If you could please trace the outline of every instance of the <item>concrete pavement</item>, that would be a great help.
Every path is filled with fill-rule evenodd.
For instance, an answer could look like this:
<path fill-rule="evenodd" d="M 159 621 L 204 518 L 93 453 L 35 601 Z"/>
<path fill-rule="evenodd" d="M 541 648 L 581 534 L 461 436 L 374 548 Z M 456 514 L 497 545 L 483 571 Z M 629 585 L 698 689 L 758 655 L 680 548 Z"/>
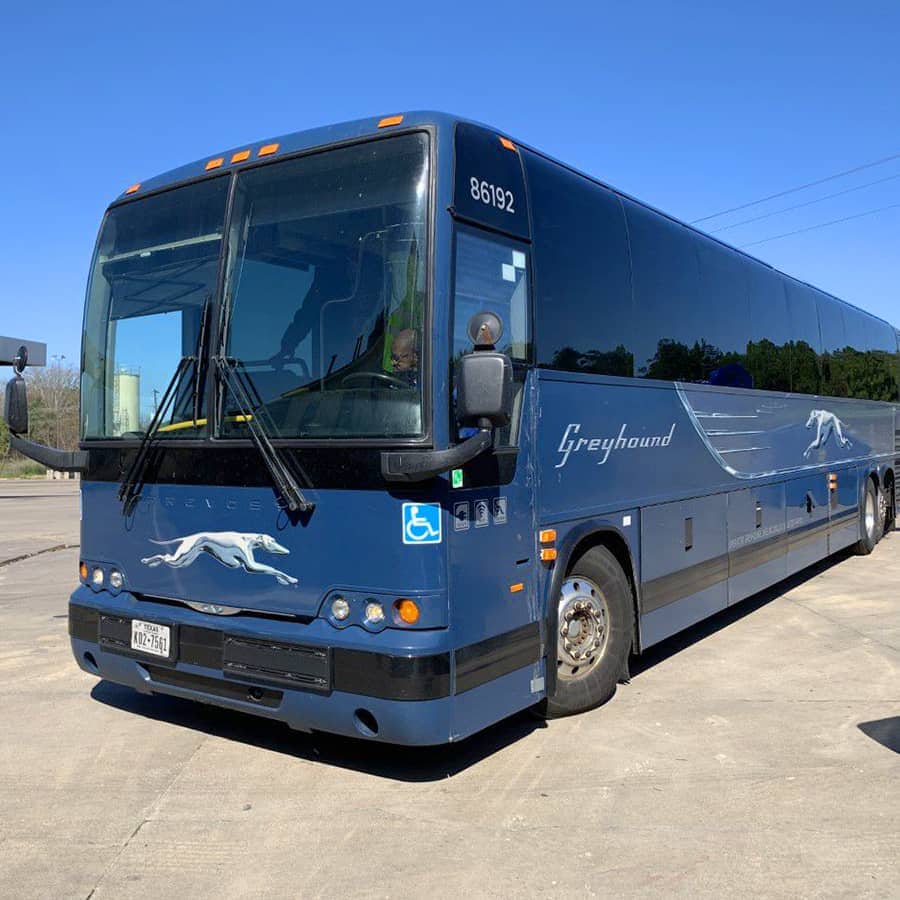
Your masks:
<path fill-rule="evenodd" d="M 900 532 L 887 537 L 870 558 L 840 556 L 653 650 L 610 704 L 590 713 L 545 725 L 523 714 L 460 745 L 435 751 L 406 750 L 291 731 L 276 723 L 163 697 L 144 697 L 78 671 L 67 646 L 66 598 L 76 579 L 77 549 L 47 550 L 78 539 L 78 488 L 70 483 L 0 483 L 0 710 L 0 894 L 12 897 L 135 898 L 165 895 L 199 897 L 403 897 L 654 896 L 900 897 Z M 48 551 L 3 566 L 23 549 Z"/>

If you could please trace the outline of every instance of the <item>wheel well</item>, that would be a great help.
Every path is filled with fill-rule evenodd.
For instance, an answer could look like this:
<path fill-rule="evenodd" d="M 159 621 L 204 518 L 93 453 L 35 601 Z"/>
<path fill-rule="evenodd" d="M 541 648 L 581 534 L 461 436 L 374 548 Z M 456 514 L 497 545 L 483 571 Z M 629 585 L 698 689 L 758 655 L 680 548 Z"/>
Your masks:
<path fill-rule="evenodd" d="M 574 563 L 585 553 L 589 550 L 600 546 L 604 547 L 611 552 L 627 577 L 632 591 L 633 621 L 632 625 L 633 631 L 632 642 L 633 652 L 639 652 L 638 604 L 636 579 L 630 551 L 626 542 L 616 531 L 598 531 L 584 536 L 573 549 L 567 561 L 567 571 L 570 571 Z"/>

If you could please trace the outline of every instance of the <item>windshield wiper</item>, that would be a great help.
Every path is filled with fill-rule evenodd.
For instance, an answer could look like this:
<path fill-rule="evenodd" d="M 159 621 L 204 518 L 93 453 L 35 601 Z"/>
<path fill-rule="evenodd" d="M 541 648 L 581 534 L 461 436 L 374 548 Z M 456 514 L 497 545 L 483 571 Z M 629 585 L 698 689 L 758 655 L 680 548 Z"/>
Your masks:
<path fill-rule="evenodd" d="M 256 394 L 257 402 L 253 402 L 250 395 L 257 393 L 251 381 L 248 389 L 237 369 L 238 362 L 233 359 L 220 356 L 215 358 L 216 368 L 223 386 L 227 387 L 237 407 L 237 411 L 248 429 L 250 436 L 270 474 L 277 489 L 282 496 L 290 511 L 299 512 L 311 511 L 315 504 L 306 498 L 286 463 L 272 444 L 266 431 L 258 422 L 265 409 L 260 397 Z"/>
<path fill-rule="evenodd" d="M 182 379 L 190 366 L 194 365 L 194 376 L 192 388 L 191 403 L 193 422 L 197 424 L 200 412 L 202 378 L 204 370 L 202 363 L 204 349 L 206 345 L 210 307 L 210 301 L 207 296 L 202 311 L 195 355 L 182 357 L 142 438 L 134 458 L 120 486 L 118 494 L 119 499 L 124 502 L 124 513 L 128 514 L 141 492 L 143 481 L 143 476 L 152 442 L 168 412 L 169 408 L 176 400 Z"/>
<path fill-rule="evenodd" d="M 182 357 L 142 438 L 134 458 L 120 486 L 118 493 L 119 500 L 124 502 L 124 510 L 127 515 L 140 493 L 142 485 L 142 477 L 153 438 L 174 400 L 183 375 L 191 365 L 195 363 L 195 357 L 191 356 Z"/>

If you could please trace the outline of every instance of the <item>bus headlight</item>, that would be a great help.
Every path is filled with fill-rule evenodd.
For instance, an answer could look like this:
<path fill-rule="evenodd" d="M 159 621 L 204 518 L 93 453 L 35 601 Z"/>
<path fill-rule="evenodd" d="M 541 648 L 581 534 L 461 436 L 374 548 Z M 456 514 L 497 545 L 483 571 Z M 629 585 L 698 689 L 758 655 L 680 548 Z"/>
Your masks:
<path fill-rule="evenodd" d="M 124 584 L 124 578 L 121 572 L 116 569 L 112 569 L 109 575 L 109 585 L 116 590 L 120 590 Z"/>
<path fill-rule="evenodd" d="M 384 608 L 380 603 L 372 601 L 368 603 L 365 608 L 365 618 L 367 623 L 371 625 L 379 625 L 384 622 L 385 616 Z"/>
<path fill-rule="evenodd" d="M 342 597 L 338 597 L 333 600 L 331 607 L 332 616 L 339 621 L 343 621 L 349 616 L 350 610 L 349 603 Z"/>
<path fill-rule="evenodd" d="M 92 572 L 91 577 L 92 584 L 96 587 L 102 587 L 104 580 L 104 573 L 101 567 L 95 567 Z"/>

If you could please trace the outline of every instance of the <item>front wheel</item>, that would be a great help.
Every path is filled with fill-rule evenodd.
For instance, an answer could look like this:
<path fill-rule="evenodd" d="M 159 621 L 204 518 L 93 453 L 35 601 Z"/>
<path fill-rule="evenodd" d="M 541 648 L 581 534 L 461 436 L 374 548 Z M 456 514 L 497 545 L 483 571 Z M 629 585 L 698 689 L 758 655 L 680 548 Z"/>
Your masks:
<path fill-rule="evenodd" d="M 547 664 L 556 666 L 556 689 L 554 695 L 546 699 L 539 710 L 548 719 L 585 711 L 608 701 L 615 692 L 618 681 L 627 671 L 627 660 L 632 644 L 633 599 L 629 581 L 613 554 L 604 547 L 594 547 L 575 561 L 563 582 L 557 602 L 558 606 L 555 660 L 550 658 Z"/>
<path fill-rule="evenodd" d="M 872 552 L 883 532 L 883 518 L 881 511 L 880 493 L 871 478 L 867 478 L 863 492 L 860 510 L 860 528 L 861 538 L 855 546 L 856 553 L 860 555 L 868 555 Z"/>

